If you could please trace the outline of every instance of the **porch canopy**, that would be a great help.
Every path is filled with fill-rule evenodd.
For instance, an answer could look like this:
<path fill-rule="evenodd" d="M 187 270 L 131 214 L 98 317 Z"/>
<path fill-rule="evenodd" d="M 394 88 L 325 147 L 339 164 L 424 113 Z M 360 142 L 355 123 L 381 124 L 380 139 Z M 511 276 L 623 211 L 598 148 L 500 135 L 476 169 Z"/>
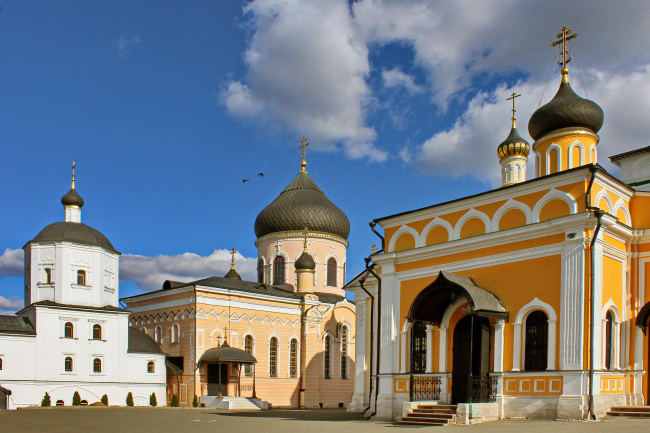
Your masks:
<path fill-rule="evenodd" d="M 410 322 L 419 321 L 439 325 L 448 306 L 456 301 L 459 297 L 463 297 L 468 301 L 471 313 L 480 316 L 508 320 L 509 315 L 500 299 L 493 293 L 477 285 L 472 278 L 448 272 L 440 271 L 437 279 L 420 292 L 411 305 L 407 318 Z"/>
<path fill-rule="evenodd" d="M 636 323 L 636 325 L 644 330 L 644 332 L 649 323 L 650 317 L 650 302 L 648 302 L 642 307 L 637 316 Z"/>
<path fill-rule="evenodd" d="M 198 362 L 199 363 L 215 362 L 219 363 L 228 362 L 246 364 L 253 364 L 257 363 L 257 359 L 249 353 L 243 350 L 229 346 L 226 341 L 222 346 L 212 348 L 203 353 Z"/>

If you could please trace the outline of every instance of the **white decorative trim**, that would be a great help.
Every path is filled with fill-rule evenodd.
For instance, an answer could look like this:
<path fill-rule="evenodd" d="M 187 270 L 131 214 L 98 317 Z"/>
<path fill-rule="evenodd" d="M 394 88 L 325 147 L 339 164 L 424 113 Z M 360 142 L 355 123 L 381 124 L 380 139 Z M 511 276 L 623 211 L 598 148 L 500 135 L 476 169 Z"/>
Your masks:
<path fill-rule="evenodd" d="M 578 210 L 577 201 L 571 194 L 557 190 L 553 187 L 545 196 L 538 200 L 533 209 L 532 214 L 532 222 L 536 223 L 540 222 L 539 217 L 541 211 L 546 204 L 555 199 L 559 199 L 563 201 L 569 205 L 569 214 L 575 214 Z"/>
<path fill-rule="evenodd" d="M 609 208 L 609 213 L 615 216 L 613 212 L 614 205 L 606 189 L 601 189 L 603 190 L 599 191 L 594 200 L 595 207 L 599 207 L 599 204 L 602 199 L 604 199 Z"/>
<path fill-rule="evenodd" d="M 614 318 L 614 323 L 612 323 L 612 349 L 610 361 L 611 370 L 620 370 L 620 357 L 621 351 L 620 342 L 621 338 L 620 333 L 621 315 L 618 308 L 611 298 L 605 303 L 605 304 L 601 312 L 601 325 L 602 329 L 601 336 L 601 368 L 605 370 L 606 360 L 606 325 L 607 319 L 606 315 L 608 311 L 612 310 Z"/>
<path fill-rule="evenodd" d="M 413 237 L 416 248 L 420 246 L 419 241 L 420 237 L 416 230 L 408 226 L 404 225 L 399 228 L 395 234 L 391 238 L 388 248 L 388 252 L 393 252 L 395 247 L 396 242 L 402 234 L 409 234 Z"/>
<path fill-rule="evenodd" d="M 526 224 L 532 224 L 532 212 L 528 206 L 521 202 L 514 200 L 511 198 L 499 208 L 492 218 L 491 227 L 491 232 L 495 232 L 499 230 L 500 221 L 504 214 L 511 210 L 519 210 L 523 212 L 526 218 Z"/>
<path fill-rule="evenodd" d="M 463 225 L 468 221 L 475 218 L 481 220 L 484 224 L 486 234 L 491 232 L 491 222 L 488 216 L 484 213 L 473 208 L 471 208 L 459 219 L 454 228 L 452 236 L 452 240 L 461 239 L 460 234 L 462 230 Z"/>
<path fill-rule="evenodd" d="M 545 159 L 546 163 L 546 175 L 552 174 L 550 170 L 550 154 L 552 149 L 557 149 L 557 167 L 555 173 L 561 171 L 562 150 L 556 143 L 552 143 L 546 151 Z"/>
<path fill-rule="evenodd" d="M 622 198 L 618 198 L 620 199 L 616 202 L 612 211 L 612 215 L 617 216 L 618 210 L 622 210 L 625 215 L 625 221 L 623 221 L 623 223 L 629 226 L 631 226 L 631 216 L 629 212 L 629 210 Z"/>
<path fill-rule="evenodd" d="M 573 168 L 578 166 L 585 165 L 585 151 L 584 147 L 580 141 L 576 140 L 569 146 L 568 153 L 568 169 Z M 580 160 L 578 164 L 574 165 L 573 156 L 573 149 L 577 146 L 580 150 Z"/>
<path fill-rule="evenodd" d="M 428 223 L 422 231 L 419 241 L 417 245 L 422 246 L 426 246 L 426 240 L 430 231 L 436 227 L 444 227 L 447 231 L 448 237 L 448 241 L 451 240 L 453 229 L 452 225 L 447 221 L 436 216 L 433 220 Z"/>
<path fill-rule="evenodd" d="M 524 322 L 524 317 L 527 317 L 529 312 L 536 310 L 541 310 L 545 312 L 548 318 L 548 332 L 547 355 L 547 370 L 555 370 L 556 336 L 556 329 L 557 317 L 553 307 L 549 304 L 540 300 L 536 296 L 532 301 L 522 307 L 517 314 L 514 324 L 515 328 L 514 342 L 515 350 L 513 350 L 513 371 L 518 371 L 514 368 L 521 368 L 521 365 L 525 365 L 525 352 L 520 349 L 525 346 L 525 332 L 522 336 L 522 330 Z"/>

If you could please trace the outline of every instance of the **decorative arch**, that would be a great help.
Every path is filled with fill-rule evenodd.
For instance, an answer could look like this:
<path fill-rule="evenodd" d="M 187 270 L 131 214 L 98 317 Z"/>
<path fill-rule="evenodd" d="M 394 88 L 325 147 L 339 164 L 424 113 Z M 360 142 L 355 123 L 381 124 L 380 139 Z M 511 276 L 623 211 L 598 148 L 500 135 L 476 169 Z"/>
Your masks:
<path fill-rule="evenodd" d="M 618 308 L 611 298 L 605 303 L 605 304 L 601 312 L 601 322 L 602 326 L 601 341 L 602 355 L 601 368 L 605 369 L 607 364 L 607 351 L 608 317 L 607 319 L 608 312 L 611 312 L 613 317 L 613 323 L 609 324 L 611 327 L 609 337 L 610 335 L 610 352 L 609 356 L 610 366 L 609 370 L 620 370 L 620 345 L 621 337 L 620 333 L 621 315 Z"/>
<path fill-rule="evenodd" d="M 157 325 L 154 330 L 154 338 L 157 343 L 162 344 L 163 342 L 163 333 L 162 326 L 158 325 Z"/>
<path fill-rule="evenodd" d="M 274 284 L 287 284 L 287 268 L 288 258 L 285 253 L 278 252 L 273 256 L 272 269 L 272 276 L 271 283 Z M 280 283 L 277 282 L 281 280 Z"/>
<path fill-rule="evenodd" d="M 614 216 L 617 216 L 619 211 L 622 211 L 624 215 L 625 219 L 626 220 L 622 222 L 630 227 L 631 225 L 631 216 L 628 209 L 623 200 L 624 199 L 619 199 L 615 204 L 613 208 L 612 213 Z"/>
<path fill-rule="evenodd" d="M 391 238 L 388 248 L 388 252 L 394 252 L 395 245 L 400 236 L 404 234 L 410 234 L 413 238 L 415 242 L 415 247 L 418 248 L 418 240 L 420 237 L 417 231 L 411 227 L 403 224 Z"/>
<path fill-rule="evenodd" d="M 513 359 L 513 371 L 520 371 L 523 360 L 522 351 L 521 349 L 523 345 L 522 336 L 522 326 L 525 318 L 530 313 L 537 310 L 545 312 L 548 318 L 548 331 L 547 370 L 555 370 L 556 332 L 556 328 L 557 316 L 552 306 L 536 297 L 532 301 L 522 307 L 517 314 L 513 324 L 514 330 Z"/>
<path fill-rule="evenodd" d="M 575 214 L 578 209 L 577 202 L 571 194 L 554 189 L 551 189 L 548 193 L 537 202 L 534 207 L 532 213 L 532 222 L 535 223 L 539 222 L 539 218 L 541 211 L 546 204 L 553 200 L 558 199 L 562 200 L 569 205 L 569 214 Z"/>
<path fill-rule="evenodd" d="M 597 148 L 595 144 L 594 144 L 592 145 L 591 145 L 589 150 L 590 154 L 590 163 L 595 164 L 599 163 L 598 162 L 597 153 Z"/>
<path fill-rule="evenodd" d="M 540 153 L 536 151 L 535 154 L 535 163 L 536 177 L 540 177 L 541 175 L 541 162 L 542 160 L 541 155 Z"/>
<path fill-rule="evenodd" d="M 171 331 L 171 342 L 174 343 L 178 343 L 180 340 L 180 327 L 178 323 L 174 323 L 172 326 Z"/>
<path fill-rule="evenodd" d="M 529 207 L 525 204 L 521 202 L 514 200 L 511 198 L 505 203 L 500 207 L 494 215 L 491 224 L 491 230 L 489 231 L 495 232 L 499 230 L 500 221 L 504 214 L 511 210 L 519 210 L 523 212 L 526 218 L 526 224 L 530 224 L 532 221 L 532 212 Z"/>
<path fill-rule="evenodd" d="M 585 164 L 585 151 L 584 147 L 580 141 L 576 140 L 569 146 L 568 153 L 568 158 L 569 168 L 580 166 Z M 579 148 L 580 154 L 578 164 L 574 165 L 573 156 L 573 149 Z"/>
<path fill-rule="evenodd" d="M 557 150 L 557 165 L 556 169 L 553 173 L 561 171 L 562 151 L 560 147 L 554 143 L 549 146 L 546 152 L 546 175 L 552 174 L 551 171 L 551 158 L 550 158 L 552 150 Z"/>
<path fill-rule="evenodd" d="M 447 221 L 439 217 L 435 217 L 434 219 L 427 224 L 423 230 L 421 235 L 416 243 L 416 246 L 425 246 L 427 245 L 426 241 L 430 231 L 437 227 L 443 227 L 447 232 L 448 237 L 447 240 L 450 241 L 453 233 L 453 228 L 451 224 Z"/>
<path fill-rule="evenodd" d="M 491 232 L 491 222 L 488 216 L 484 213 L 473 208 L 472 208 L 459 219 L 454 228 L 452 236 L 452 240 L 460 239 L 460 235 L 463 225 L 468 221 L 472 219 L 476 218 L 480 220 L 484 223 L 485 227 L 485 232 L 486 234 Z"/>
<path fill-rule="evenodd" d="M 222 331 L 218 328 L 215 328 L 210 334 L 210 341 L 215 341 L 215 334 L 217 334 L 217 336 L 216 338 L 218 342 L 219 343 L 223 342 L 223 338 L 224 336 Z"/>
<path fill-rule="evenodd" d="M 601 189 L 603 190 L 599 191 L 594 200 L 594 205 L 599 206 L 600 201 L 604 199 L 609 209 L 608 209 L 610 214 L 615 215 L 613 211 L 614 207 L 614 205 L 611 199 L 611 198 L 605 189 Z"/>

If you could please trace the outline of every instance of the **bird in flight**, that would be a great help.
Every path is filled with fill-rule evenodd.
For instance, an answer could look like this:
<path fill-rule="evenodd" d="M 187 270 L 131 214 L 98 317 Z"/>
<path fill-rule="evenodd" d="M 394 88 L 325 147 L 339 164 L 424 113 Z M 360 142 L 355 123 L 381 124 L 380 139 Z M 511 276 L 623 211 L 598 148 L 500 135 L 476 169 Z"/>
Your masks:
<path fill-rule="evenodd" d="M 245 183 L 251 179 L 247 179 L 241 178 L 243 183 Z"/>
<path fill-rule="evenodd" d="M 260 177 L 264 178 L 264 173 L 260 172 L 258 175 L 258 177 Z"/>

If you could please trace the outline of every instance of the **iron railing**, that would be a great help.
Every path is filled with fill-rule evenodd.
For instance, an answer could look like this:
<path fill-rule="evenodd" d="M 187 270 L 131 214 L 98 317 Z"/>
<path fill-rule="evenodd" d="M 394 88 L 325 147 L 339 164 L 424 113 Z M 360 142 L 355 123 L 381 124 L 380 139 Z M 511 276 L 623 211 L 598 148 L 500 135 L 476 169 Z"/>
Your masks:
<path fill-rule="evenodd" d="M 440 400 L 441 386 L 442 379 L 438 376 L 420 376 L 410 375 L 410 385 L 409 389 L 410 395 L 410 401 L 423 401 Z"/>
<path fill-rule="evenodd" d="M 496 396 L 498 389 L 497 387 L 498 383 L 498 377 L 494 376 L 474 376 L 470 375 L 470 397 L 469 401 L 473 403 L 490 402 L 496 401 Z"/>

